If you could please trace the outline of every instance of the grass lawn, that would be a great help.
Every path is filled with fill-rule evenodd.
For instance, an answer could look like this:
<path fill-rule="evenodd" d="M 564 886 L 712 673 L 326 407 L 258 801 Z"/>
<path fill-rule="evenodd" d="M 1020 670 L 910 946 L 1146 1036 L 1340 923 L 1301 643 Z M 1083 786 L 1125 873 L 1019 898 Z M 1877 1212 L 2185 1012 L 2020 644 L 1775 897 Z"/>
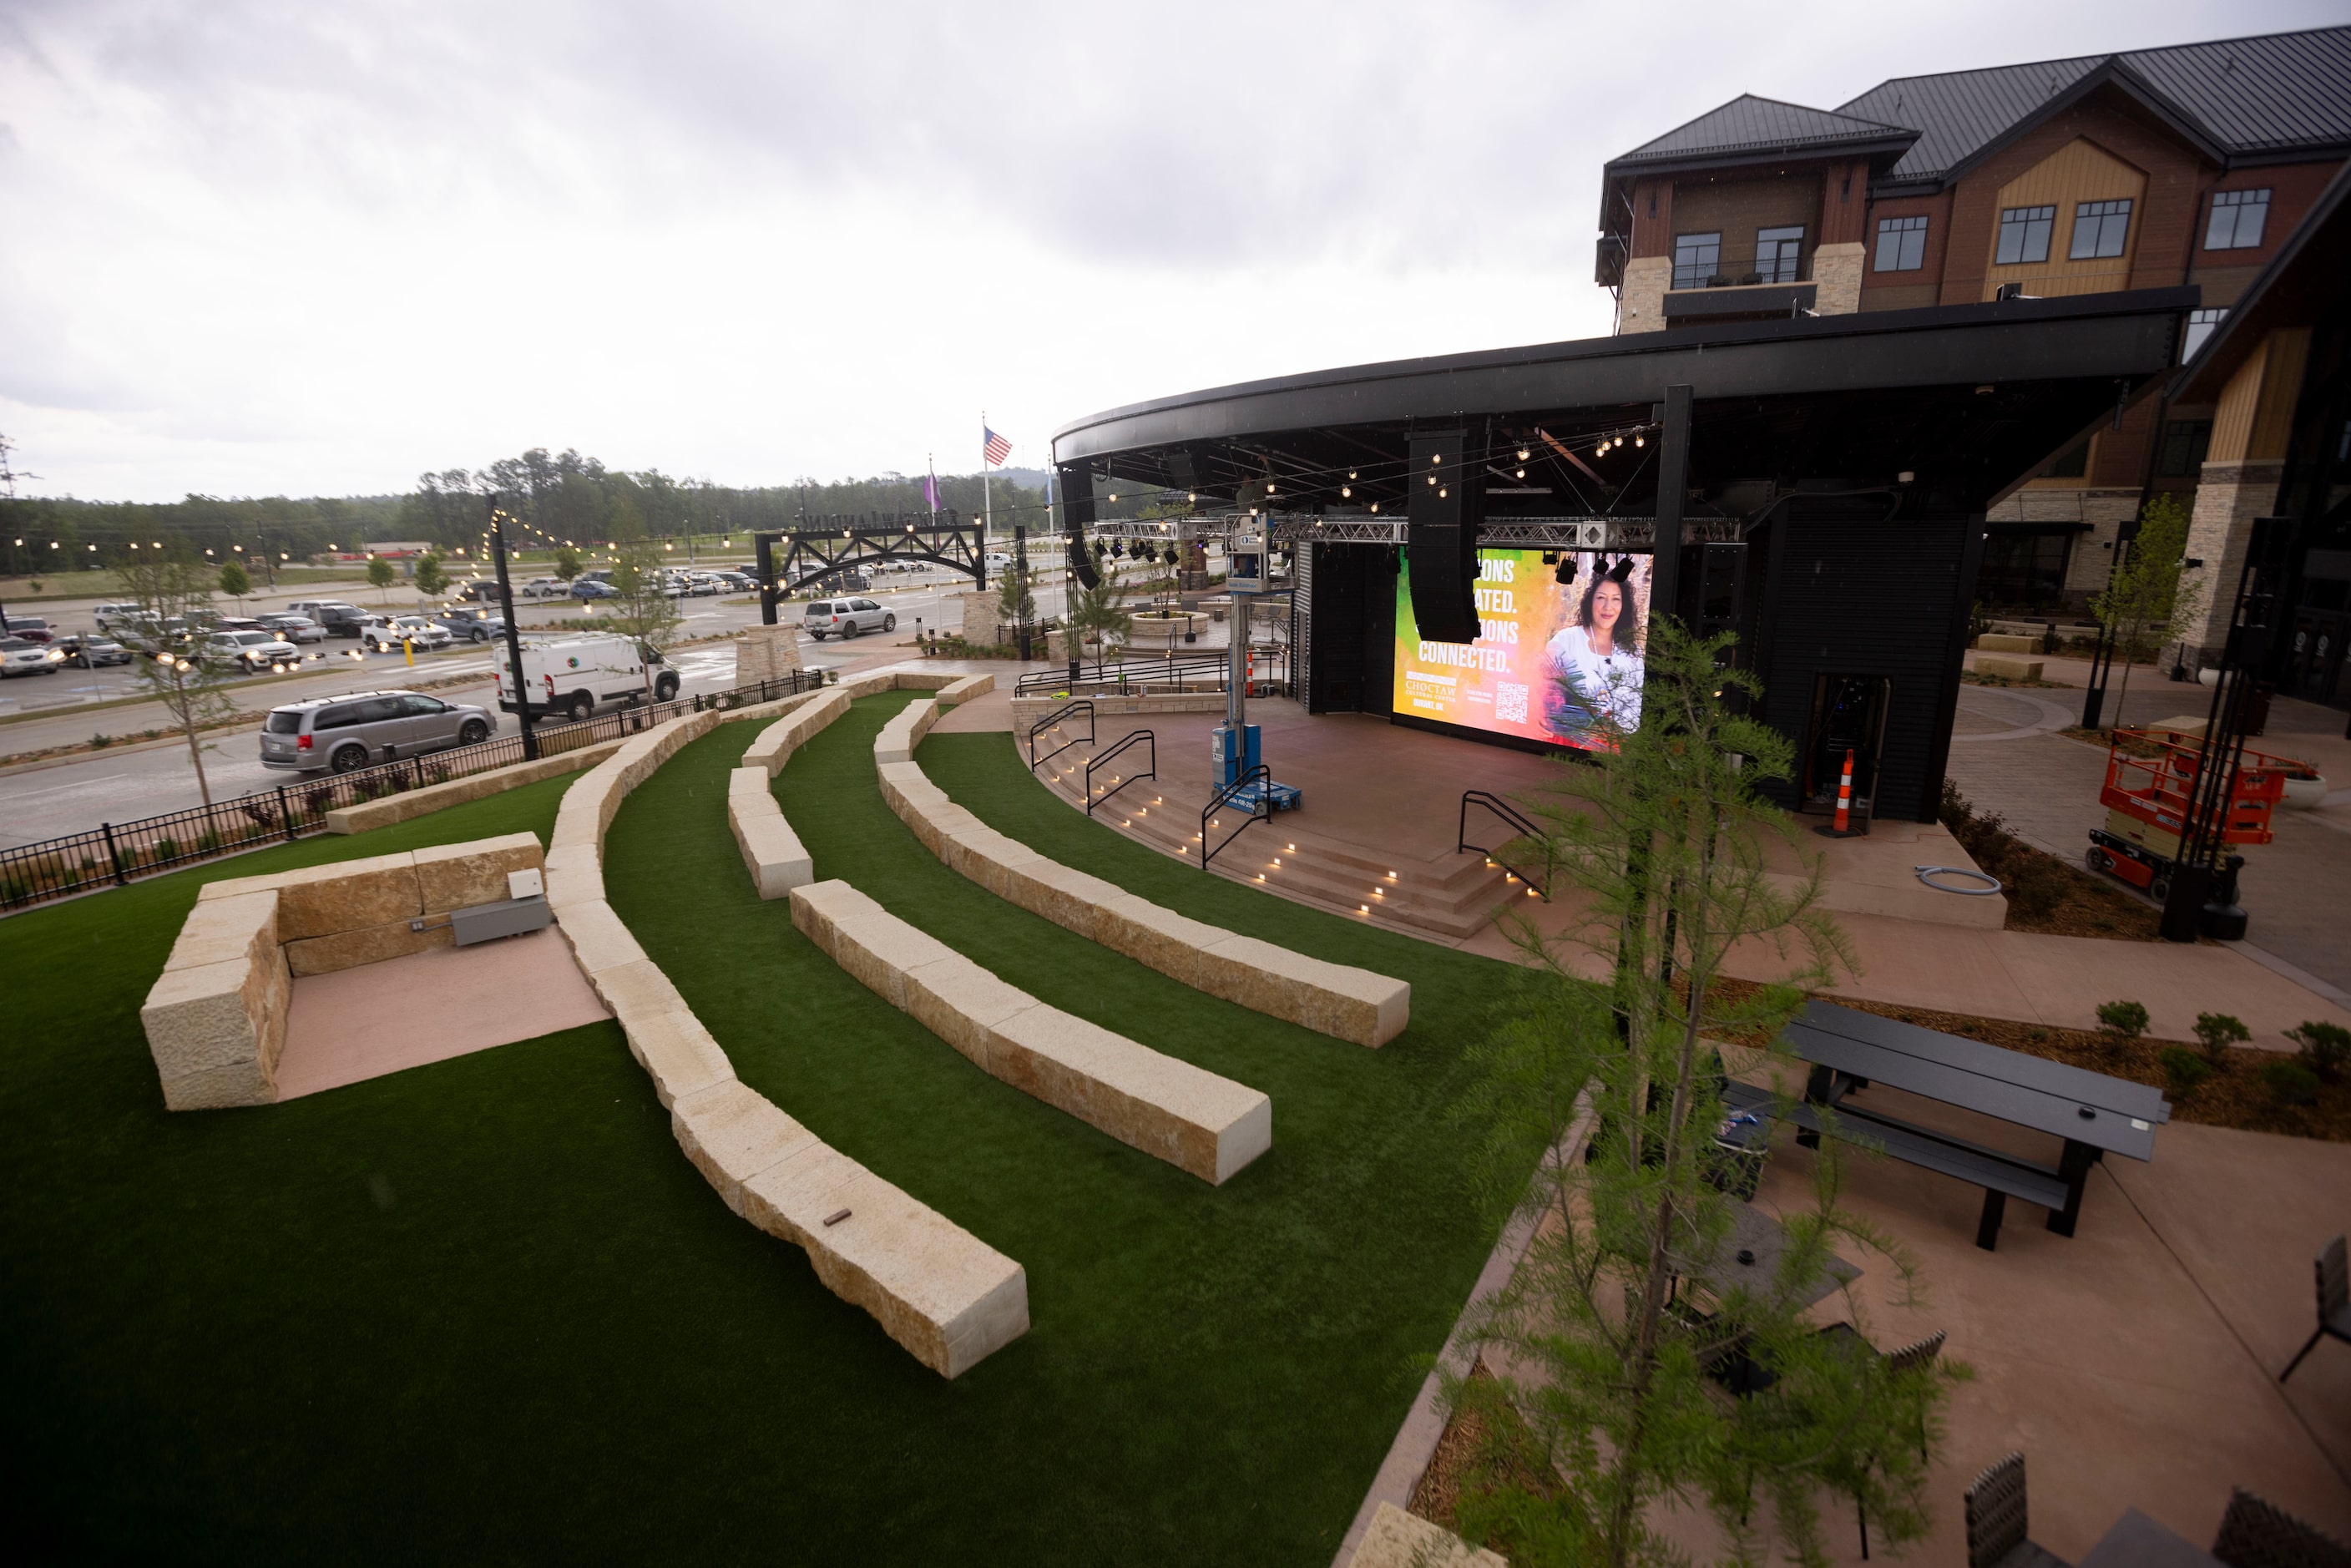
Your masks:
<path fill-rule="evenodd" d="M 353 839 L 314 840 L 0 922 L 0 1279 L 1 1425 L 19 1521 L 74 1555 L 231 1559 L 590 1558 L 1327 1562 L 1492 1239 L 1460 1186 L 1467 1134 L 1446 1120 L 1503 967 L 1311 912 L 1164 860 L 1083 821 L 1026 777 L 1004 736 L 934 736 L 920 758 L 956 798 L 1014 836 L 1191 914 L 1412 980 L 1415 1027 L 1373 1052 L 1217 1002 L 1004 904 L 936 863 L 889 813 L 873 784 L 871 737 L 906 694 L 867 699 L 796 757 L 778 788 L 823 876 L 841 876 L 1042 998 L 1268 1092 L 1275 1104 L 1273 1152 L 1216 1189 L 998 1083 L 838 970 L 755 894 L 724 822 L 725 779 L 756 727 L 729 725 L 675 757 L 623 806 L 607 846 L 612 899 L 754 1083 L 832 1143 L 1026 1265 L 1033 1332 L 949 1385 L 817 1284 L 801 1254 L 737 1220 L 679 1154 L 647 1081 L 610 1024 L 549 1036 L 270 1108 L 165 1113 L 135 1014 L 202 880 L 549 825 L 565 778 Z"/>

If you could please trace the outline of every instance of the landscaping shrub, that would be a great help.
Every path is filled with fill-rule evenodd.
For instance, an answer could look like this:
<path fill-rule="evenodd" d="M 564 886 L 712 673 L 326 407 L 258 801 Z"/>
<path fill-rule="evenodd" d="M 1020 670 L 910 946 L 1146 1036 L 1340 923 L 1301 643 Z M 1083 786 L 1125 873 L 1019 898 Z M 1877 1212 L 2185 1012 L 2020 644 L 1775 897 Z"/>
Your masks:
<path fill-rule="evenodd" d="M 2168 1046 L 2160 1051 L 2158 1058 L 2174 1095 L 2181 1101 L 2187 1100 L 2216 1070 L 2213 1063 L 2183 1047 Z"/>
<path fill-rule="evenodd" d="M 2280 1060 L 2264 1064 L 2261 1077 L 2274 1103 L 2282 1108 L 2314 1104 L 2317 1100 L 2320 1084 L 2316 1075 L 2298 1061 Z"/>
<path fill-rule="evenodd" d="M 166 837 L 156 841 L 151 854 L 151 859 L 159 863 L 173 859 L 179 854 L 180 849 L 176 839 Z"/>
<path fill-rule="evenodd" d="M 194 847 L 197 852 L 206 853 L 216 852 L 222 847 L 223 841 L 221 833 L 215 829 L 208 829 L 198 840 Z"/>
<path fill-rule="evenodd" d="M 2211 1066 L 2216 1069 L 2225 1066 L 2226 1051 L 2231 1044 L 2246 1042 L 2251 1039 L 2249 1028 L 2234 1015 L 2204 1012 L 2198 1015 L 2194 1031 Z"/>
<path fill-rule="evenodd" d="M 113 738 L 102 732 L 93 734 L 90 745 L 92 749 L 103 749 L 111 744 Z"/>
<path fill-rule="evenodd" d="M 2297 1042 L 2301 1065 L 2319 1081 L 2335 1082 L 2347 1061 L 2351 1061 L 2351 1029 L 2321 1020 L 2307 1020 L 2294 1029 L 2284 1031 L 2287 1038 Z"/>
<path fill-rule="evenodd" d="M 2143 1005 L 2132 1000 L 2123 999 L 2099 1005 L 2096 1009 L 2101 1032 L 2117 1045 L 2127 1044 L 2144 1033 L 2149 1022 L 2149 1014 Z"/>

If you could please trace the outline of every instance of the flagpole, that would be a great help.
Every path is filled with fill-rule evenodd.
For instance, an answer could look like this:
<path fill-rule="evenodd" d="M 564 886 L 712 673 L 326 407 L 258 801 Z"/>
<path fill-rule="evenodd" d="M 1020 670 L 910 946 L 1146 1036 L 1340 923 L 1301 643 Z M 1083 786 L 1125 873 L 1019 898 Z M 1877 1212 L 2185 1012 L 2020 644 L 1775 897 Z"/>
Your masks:
<path fill-rule="evenodd" d="M 987 455 L 987 426 L 984 409 L 982 414 L 983 434 L 983 487 L 985 521 L 983 538 L 983 550 L 988 542 L 992 542 L 992 493 L 989 486 L 988 465 Z"/>

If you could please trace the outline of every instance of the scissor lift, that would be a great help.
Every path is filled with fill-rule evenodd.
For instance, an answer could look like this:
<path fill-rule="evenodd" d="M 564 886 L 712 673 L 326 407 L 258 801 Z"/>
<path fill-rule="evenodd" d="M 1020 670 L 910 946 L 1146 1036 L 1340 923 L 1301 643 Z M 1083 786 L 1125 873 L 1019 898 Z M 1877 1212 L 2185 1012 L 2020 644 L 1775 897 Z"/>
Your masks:
<path fill-rule="evenodd" d="M 2090 831 L 2091 846 L 2085 857 L 2088 866 L 2161 899 L 2168 894 L 2171 876 L 2178 864 L 2185 822 L 2202 754 L 2202 739 L 2173 730 L 2116 729 L 2099 799 L 2108 809 L 2106 826 Z M 2242 751 L 2218 827 L 2218 841 L 2223 846 L 2254 846 L 2272 841 L 2271 818 L 2290 774 L 2305 770 L 2303 764 L 2248 748 Z M 2241 856 L 2230 856 L 2226 871 L 2242 864 Z"/>

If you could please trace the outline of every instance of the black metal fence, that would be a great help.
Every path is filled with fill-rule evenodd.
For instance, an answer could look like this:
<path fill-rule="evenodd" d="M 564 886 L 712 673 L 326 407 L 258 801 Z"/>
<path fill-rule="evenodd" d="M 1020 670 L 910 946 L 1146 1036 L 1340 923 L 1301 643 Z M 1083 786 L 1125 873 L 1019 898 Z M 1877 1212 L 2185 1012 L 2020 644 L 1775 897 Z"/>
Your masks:
<path fill-rule="evenodd" d="M 1081 661 L 1076 687 L 1114 688 L 1123 695 L 1131 685 L 1181 685 L 1208 691 L 1224 689 L 1229 668 L 1229 651 L 1177 653 L 1171 648 L 1162 658 L 1131 657 L 1111 662 Z M 1251 650 L 1247 678 L 1255 685 L 1289 692 L 1289 648 L 1284 644 L 1259 645 Z M 1022 674 L 1016 682 L 1015 695 L 1023 696 L 1073 688 L 1065 664 L 1053 669 Z"/>
<path fill-rule="evenodd" d="M 329 811 L 526 761 L 523 737 L 517 733 L 472 746 L 397 759 L 343 773 L 308 776 L 211 805 L 153 816 L 0 852 L 0 911 L 14 911 L 256 847 L 325 831 Z M 633 705 L 580 723 L 536 727 L 532 735 L 540 757 L 551 757 L 631 736 L 687 713 L 749 706 L 816 689 L 826 681 L 822 671 L 792 671 L 783 677 L 661 704 Z"/>

